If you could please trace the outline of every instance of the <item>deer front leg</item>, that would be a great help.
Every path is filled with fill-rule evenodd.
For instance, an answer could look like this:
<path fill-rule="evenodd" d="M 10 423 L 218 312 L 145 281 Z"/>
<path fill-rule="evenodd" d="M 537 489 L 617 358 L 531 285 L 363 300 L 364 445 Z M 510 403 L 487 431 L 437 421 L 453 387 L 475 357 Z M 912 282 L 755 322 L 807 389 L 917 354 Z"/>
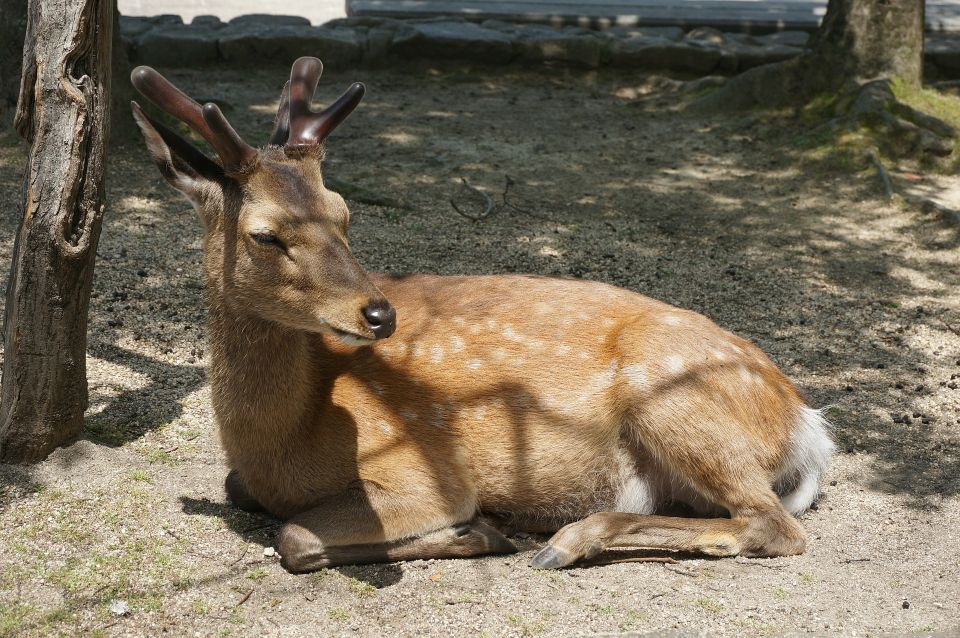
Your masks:
<path fill-rule="evenodd" d="M 244 483 L 237 470 L 233 469 L 229 471 L 225 480 L 224 487 L 229 501 L 242 510 L 249 512 L 261 512 L 266 510 L 254 497 L 250 495 Z"/>
<path fill-rule="evenodd" d="M 284 524 L 280 531 L 278 545 L 282 564 L 289 572 L 300 573 L 345 564 L 371 563 L 434 558 L 459 558 L 490 554 L 514 553 L 517 548 L 500 532 L 475 516 L 470 521 L 443 520 L 449 518 L 421 500 L 407 496 L 392 496 L 375 489 L 376 493 L 372 498 L 368 491 L 358 490 L 328 498 L 315 507 L 292 518 Z"/>

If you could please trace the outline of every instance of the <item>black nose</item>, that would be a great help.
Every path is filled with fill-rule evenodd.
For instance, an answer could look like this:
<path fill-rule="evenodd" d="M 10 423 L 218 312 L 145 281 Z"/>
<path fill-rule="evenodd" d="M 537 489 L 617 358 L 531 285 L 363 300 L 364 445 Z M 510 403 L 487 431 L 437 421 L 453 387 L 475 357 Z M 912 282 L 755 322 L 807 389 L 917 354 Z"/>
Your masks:
<path fill-rule="evenodd" d="M 371 330 L 377 339 L 388 337 L 394 333 L 396 326 L 396 313 L 393 307 L 385 300 L 372 301 L 368 306 L 363 309 L 363 313 Z"/>

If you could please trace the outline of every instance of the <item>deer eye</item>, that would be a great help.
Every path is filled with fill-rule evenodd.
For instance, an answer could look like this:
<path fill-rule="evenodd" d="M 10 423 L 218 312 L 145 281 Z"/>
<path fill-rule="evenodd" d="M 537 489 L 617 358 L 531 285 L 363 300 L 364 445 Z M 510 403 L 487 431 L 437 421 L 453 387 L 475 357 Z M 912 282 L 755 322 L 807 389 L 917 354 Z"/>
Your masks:
<path fill-rule="evenodd" d="M 273 231 L 259 230 L 250 233 L 251 238 L 257 243 L 265 245 L 272 245 L 283 248 L 283 244 Z"/>

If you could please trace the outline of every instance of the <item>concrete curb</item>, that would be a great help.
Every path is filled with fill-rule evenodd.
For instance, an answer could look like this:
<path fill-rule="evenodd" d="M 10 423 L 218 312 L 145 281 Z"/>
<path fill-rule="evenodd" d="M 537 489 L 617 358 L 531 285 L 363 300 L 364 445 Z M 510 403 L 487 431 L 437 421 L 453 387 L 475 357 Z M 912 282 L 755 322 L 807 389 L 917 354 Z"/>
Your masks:
<path fill-rule="evenodd" d="M 191 67 L 224 63 L 287 64 L 300 55 L 315 55 L 336 69 L 389 64 L 399 59 L 456 60 L 486 64 L 531 63 L 554 63 L 590 68 L 606 66 L 645 69 L 701 76 L 719 73 L 738 73 L 756 66 L 788 59 L 802 53 L 810 35 L 802 31 L 786 31 L 764 35 L 724 32 L 705 26 L 687 30 L 676 27 L 615 27 L 600 31 L 571 26 L 554 28 L 545 25 L 508 23 L 490 20 L 478 24 L 459 19 L 403 20 L 366 17 L 343 18 L 315 27 L 299 16 L 244 15 L 225 23 L 213 16 L 198 16 L 187 26 L 176 16 L 165 15 L 152 17 L 120 17 L 121 36 L 132 63 L 171 67 Z M 960 78 L 960 37 L 928 33 L 925 60 L 938 78 Z"/>

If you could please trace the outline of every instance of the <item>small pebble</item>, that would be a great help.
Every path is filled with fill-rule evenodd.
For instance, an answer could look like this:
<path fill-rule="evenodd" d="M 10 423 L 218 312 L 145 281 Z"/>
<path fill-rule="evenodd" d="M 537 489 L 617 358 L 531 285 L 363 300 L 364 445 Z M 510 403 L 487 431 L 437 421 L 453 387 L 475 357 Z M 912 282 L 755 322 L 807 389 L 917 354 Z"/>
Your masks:
<path fill-rule="evenodd" d="M 270 546 L 272 547 L 264 547 L 263 552 L 263 556 L 266 557 L 271 557 L 275 556 L 276 552 L 274 547 Z"/>
<path fill-rule="evenodd" d="M 908 600 L 905 599 L 902 604 L 902 608 L 904 609 L 908 609 L 910 608 L 910 604 Z"/>
<path fill-rule="evenodd" d="M 136 274 L 141 277 L 145 277 L 148 275 L 147 271 L 143 269 L 139 269 Z"/>
<path fill-rule="evenodd" d="M 115 599 L 110 602 L 109 608 L 111 613 L 116 616 L 127 616 L 130 612 L 129 606 L 126 601 L 122 600 Z"/>

